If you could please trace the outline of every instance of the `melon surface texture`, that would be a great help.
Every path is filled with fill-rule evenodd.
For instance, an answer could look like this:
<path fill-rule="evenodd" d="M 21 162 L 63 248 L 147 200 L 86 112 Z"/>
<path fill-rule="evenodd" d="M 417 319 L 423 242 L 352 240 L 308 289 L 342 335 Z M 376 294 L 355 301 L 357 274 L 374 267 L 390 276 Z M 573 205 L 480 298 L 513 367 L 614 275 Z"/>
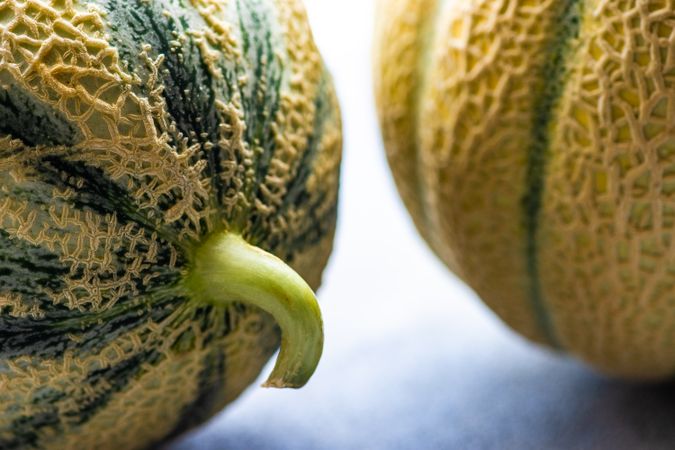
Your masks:
<path fill-rule="evenodd" d="M 577 356 L 605 374 L 640 379 L 656 379 L 675 375 L 675 9 L 672 1 L 620 0 L 392 0 L 379 2 L 374 75 L 379 115 L 388 158 L 399 191 L 420 233 L 449 268 L 466 282 L 502 320 L 529 339 Z"/>
<path fill-rule="evenodd" d="M 296 388 L 305 383 L 316 367 L 323 343 L 321 317 L 314 295 L 332 247 L 336 219 L 341 140 L 340 115 L 332 84 L 315 46 L 301 2 L 285 0 L 0 0 L 0 449 L 142 449 L 180 433 L 206 420 L 243 392 L 281 344 L 281 352 L 267 385 Z"/>

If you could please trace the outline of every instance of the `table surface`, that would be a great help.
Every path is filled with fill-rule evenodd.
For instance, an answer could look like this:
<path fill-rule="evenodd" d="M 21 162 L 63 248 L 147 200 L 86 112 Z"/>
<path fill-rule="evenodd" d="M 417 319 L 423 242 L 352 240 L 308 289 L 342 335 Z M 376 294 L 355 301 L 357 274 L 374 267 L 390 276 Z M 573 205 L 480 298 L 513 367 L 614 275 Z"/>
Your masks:
<path fill-rule="evenodd" d="M 343 110 L 345 146 L 340 211 L 336 247 L 319 293 L 326 329 L 323 361 L 309 384 L 301 390 L 270 390 L 257 387 L 272 367 L 268 366 L 256 384 L 205 426 L 169 445 L 165 450 L 440 449 L 613 449 L 675 449 L 675 385 L 639 386 L 605 379 L 573 360 L 536 347 L 507 329 L 462 283 L 451 275 L 433 256 L 416 233 L 395 192 L 386 164 L 377 128 L 370 83 L 370 46 L 373 18 L 372 3 L 362 0 L 306 0 L 315 36 L 336 83 Z"/>

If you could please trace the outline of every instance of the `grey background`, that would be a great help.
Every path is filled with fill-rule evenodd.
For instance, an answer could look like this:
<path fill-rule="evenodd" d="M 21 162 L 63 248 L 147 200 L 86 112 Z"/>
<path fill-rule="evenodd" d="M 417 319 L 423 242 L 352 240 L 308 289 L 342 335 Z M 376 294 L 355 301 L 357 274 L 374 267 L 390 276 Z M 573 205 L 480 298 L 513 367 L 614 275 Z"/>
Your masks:
<path fill-rule="evenodd" d="M 505 328 L 467 287 L 440 265 L 417 235 L 398 198 L 388 172 L 376 124 L 371 88 L 370 53 L 373 13 L 370 0 L 305 0 L 318 44 L 335 79 L 343 110 L 345 146 L 339 225 L 335 250 L 319 294 L 325 321 L 326 341 L 322 362 L 310 383 L 300 391 L 269 390 L 258 387 L 270 369 L 234 403 L 208 424 L 175 442 L 166 450 L 439 449 L 675 449 L 675 385 L 638 386 L 605 379 L 572 360 L 535 347 Z"/>

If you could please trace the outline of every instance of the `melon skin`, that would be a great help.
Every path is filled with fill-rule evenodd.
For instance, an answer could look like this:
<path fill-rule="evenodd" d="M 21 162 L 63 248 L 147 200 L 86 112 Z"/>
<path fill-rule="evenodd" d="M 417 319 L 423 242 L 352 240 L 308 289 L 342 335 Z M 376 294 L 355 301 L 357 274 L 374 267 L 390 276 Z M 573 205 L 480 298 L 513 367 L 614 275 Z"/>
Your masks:
<path fill-rule="evenodd" d="M 183 283 L 199 244 L 215 233 L 231 232 L 284 260 L 316 290 L 330 253 L 335 229 L 341 145 L 340 114 L 332 84 L 315 46 L 301 2 L 284 0 L 165 0 L 41 1 L 0 0 L 0 449 L 143 449 L 183 432 L 213 416 L 252 383 L 280 344 L 280 330 L 270 315 L 240 302 L 218 308 L 203 302 Z"/>
<path fill-rule="evenodd" d="M 508 325 L 532 341 L 572 354 L 607 375 L 644 380 L 662 379 L 675 375 L 675 232 L 675 130 L 672 125 L 675 108 L 675 48 L 672 5 L 665 1 L 530 1 L 473 0 L 467 1 L 395 0 L 379 2 L 374 58 L 375 93 L 386 152 L 399 191 L 418 229 L 435 253 Z"/>

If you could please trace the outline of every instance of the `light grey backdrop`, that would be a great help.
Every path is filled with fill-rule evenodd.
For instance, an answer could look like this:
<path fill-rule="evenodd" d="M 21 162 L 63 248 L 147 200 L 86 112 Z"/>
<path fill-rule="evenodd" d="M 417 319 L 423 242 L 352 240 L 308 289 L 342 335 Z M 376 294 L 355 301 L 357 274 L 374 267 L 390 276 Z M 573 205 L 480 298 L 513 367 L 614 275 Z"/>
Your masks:
<path fill-rule="evenodd" d="M 168 450 L 198 450 L 493 449 L 497 450 L 552 449 L 675 449 L 675 386 L 645 387 L 622 384 L 601 378 L 575 362 L 534 347 L 503 327 L 467 288 L 438 263 L 416 233 L 395 192 L 381 146 L 372 99 L 370 61 L 373 6 L 369 0 L 306 0 L 315 38 L 334 77 L 343 110 L 345 144 L 340 213 L 336 247 L 319 293 L 325 324 L 325 347 L 322 362 L 308 386 L 298 391 L 266 390 L 258 387 L 270 369 L 232 405 L 204 427 L 174 443 Z"/>

